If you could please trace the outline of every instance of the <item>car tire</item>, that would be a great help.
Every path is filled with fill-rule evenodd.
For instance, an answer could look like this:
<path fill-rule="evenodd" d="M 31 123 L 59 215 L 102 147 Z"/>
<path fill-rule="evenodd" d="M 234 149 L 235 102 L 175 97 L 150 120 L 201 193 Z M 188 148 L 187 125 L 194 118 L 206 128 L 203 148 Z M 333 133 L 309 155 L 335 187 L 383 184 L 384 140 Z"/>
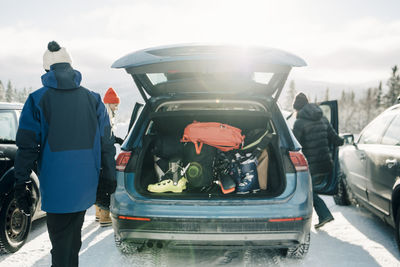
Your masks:
<path fill-rule="evenodd" d="M 291 258 L 299 259 L 304 258 L 307 253 L 309 249 L 310 243 L 310 233 L 309 231 L 306 235 L 304 243 L 302 243 L 297 246 L 288 248 L 286 253 L 286 257 Z"/>
<path fill-rule="evenodd" d="M 396 224 L 395 227 L 395 231 L 396 239 L 399 251 L 400 251 L 400 205 L 397 210 L 397 213 L 395 223 Z"/>
<path fill-rule="evenodd" d="M 30 231 L 31 225 L 31 216 L 27 216 L 22 213 L 17 206 L 14 198 L 12 193 L 5 197 L 4 202 L 2 208 L 0 212 L 0 251 L 7 253 L 13 253 L 19 250 L 23 245 L 26 241 Z"/>
<path fill-rule="evenodd" d="M 135 243 L 130 241 L 124 241 L 119 238 L 116 234 L 114 234 L 114 238 L 116 246 L 121 253 L 126 254 L 132 254 L 137 253 L 142 251 L 144 245 L 142 244 Z"/>
<path fill-rule="evenodd" d="M 348 192 L 347 187 L 344 180 L 345 178 L 344 174 L 342 173 L 339 174 L 338 189 L 338 193 L 333 196 L 335 204 L 342 206 L 346 206 L 351 205 L 351 201 L 350 201 Z"/>

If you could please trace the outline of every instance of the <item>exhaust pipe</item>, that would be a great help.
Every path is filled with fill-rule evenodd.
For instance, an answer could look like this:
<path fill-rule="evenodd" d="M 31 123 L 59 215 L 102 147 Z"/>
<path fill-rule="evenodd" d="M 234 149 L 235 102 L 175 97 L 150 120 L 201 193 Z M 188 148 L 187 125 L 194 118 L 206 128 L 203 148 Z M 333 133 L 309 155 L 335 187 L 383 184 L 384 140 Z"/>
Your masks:
<path fill-rule="evenodd" d="M 153 243 L 152 241 L 148 241 L 147 243 L 147 247 L 150 248 L 152 248 L 154 244 Z"/>

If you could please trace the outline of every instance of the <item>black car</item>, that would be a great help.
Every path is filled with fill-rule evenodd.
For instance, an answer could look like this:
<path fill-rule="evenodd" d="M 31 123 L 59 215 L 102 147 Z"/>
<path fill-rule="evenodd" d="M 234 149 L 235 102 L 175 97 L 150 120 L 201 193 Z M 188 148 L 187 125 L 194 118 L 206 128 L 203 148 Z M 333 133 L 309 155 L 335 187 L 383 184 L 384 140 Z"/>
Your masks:
<path fill-rule="evenodd" d="M 32 186 L 31 190 L 34 203 L 34 207 L 32 216 L 24 216 L 17 206 L 14 197 L 14 184 L 15 180 L 14 173 L 14 161 L 17 149 L 15 142 L 19 118 L 23 105 L 14 103 L 0 103 L 0 251 L 10 253 L 15 252 L 20 249 L 27 239 L 30 229 L 32 221 L 36 219 L 44 216 L 44 212 L 41 211 L 40 206 L 39 180 L 35 172 L 31 173 Z"/>
<path fill-rule="evenodd" d="M 358 137 L 356 142 L 353 134 L 345 134 L 348 145 L 344 146 L 339 153 L 341 172 L 339 182 L 338 194 L 334 198 L 337 205 L 348 205 L 356 202 L 364 206 L 396 229 L 396 238 L 400 250 L 400 138 L 400 103 L 387 109 L 365 127 Z"/>

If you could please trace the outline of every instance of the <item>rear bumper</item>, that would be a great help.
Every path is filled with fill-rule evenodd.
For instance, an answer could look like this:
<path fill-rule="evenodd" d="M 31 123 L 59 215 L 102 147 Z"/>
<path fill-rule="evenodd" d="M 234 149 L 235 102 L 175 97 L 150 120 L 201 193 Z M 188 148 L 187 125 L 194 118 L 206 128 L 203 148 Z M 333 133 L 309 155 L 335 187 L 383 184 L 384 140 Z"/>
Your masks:
<path fill-rule="evenodd" d="M 111 210 L 114 232 L 119 239 L 141 244 L 150 240 L 163 243 L 172 247 L 193 246 L 206 247 L 223 246 L 290 247 L 303 242 L 311 227 L 312 205 L 312 197 L 311 180 L 307 171 L 296 175 L 288 175 L 286 189 L 280 196 L 264 200 L 248 199 L 236 200 L 228 199 L 223 201 L 207 200 L 188 201 L 139 198 L 134 197 L 126 191 L 125 184 L 133 178 L 120 175 L 117 189 L 111 198 Z M 303 218 L 299 220 L 271 221 L 271 219 L 284 219 L 286 218 Z M 133 220 L 139 218 L 147 218 L 147 221 Z"/>
<path fill-rule="evenodd" d="M 138 244 L 142 244 L 149 241 L 156 242 L 162 242 L 164 246 L 171 247 L 208 247 L 208 248 L 225 246 L 232 247 L 241 247 L 245 246 L 258 247 L 291 247 L 303 242 L 311 226 L 311 218 L 303 218 L 302 220 L 283 222 L 269 222 L 268 219 L 220 219 L 216 220 L 204 219 L 191 219 L 151 218 L 151 221 L 131 221 L 117 218 L 114 214 L 112 217 L 115 234 L 122 240 L 127 240 Z"/>

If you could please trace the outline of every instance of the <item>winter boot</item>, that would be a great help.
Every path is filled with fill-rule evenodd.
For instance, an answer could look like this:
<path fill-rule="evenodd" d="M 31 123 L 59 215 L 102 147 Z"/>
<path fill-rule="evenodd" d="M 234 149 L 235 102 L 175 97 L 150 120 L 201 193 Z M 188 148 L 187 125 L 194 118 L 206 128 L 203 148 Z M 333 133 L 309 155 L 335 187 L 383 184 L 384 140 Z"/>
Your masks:
<path fill-rule="evenodd" d="M 110 211 L 101 209 L 100 212 L 100 219 L 99 217 L 100 226 L 103 227 L 111 226 L 112 225 L 112 221 L 110 215 Z"/>
<path fill-rule="evenodd" d="M 258 179 L 257 166 L 257 160 L 249 153 L 250 154 L 246 154 L 246 160 L 240 163 L 240 168 L 242 176 L 242 179 L 237 188 L 237 193 L 240 194 L 245 194 L 251 192 L 249 191 L 256 192 L 260 190 Z"/>
<path fill-rule="evenodd" d="M 259 185 L 258 178 L 256 174 L 252 174 L 246 173 L 246 175 L 242 180 L 242 181 L 237 187 L 237 193 L 240 194 L 246 194 L 250 192 L 252 192 L 254 193 L 260 190 Z"/>
<path fill-rule="evenodd" d="M 152 184 L 148 185 L 148 191 L 156 193 L 170 192 L 179 193 L 186 189 L 187 178 L 183 177 L 179 179 L 178 183 L 175 185 L 172 179 L 168 179 L 155 184 Z"/>
<path fill-rule="evenodd" d="M 241 181 L 241 176 L 240 163 L 234 160 L 232 160 L 230 168 L 229 175 L 231 176 L 237 186 Z"/>
<path fill-rule="evenodd" d="M 333 221 L 334 219 L 332 215 L 329 216 L 321 220 L 319 220 L 319 223 L 314 225 L 315 229 L 317 229 L 321 227 L 327 223 Z"/>
<path fill-rule="evenodd" d="M 95 221 L 99 221 L 100 215 L 100 213 L 101 209 L 96 205 L 95 206 Z"/>

